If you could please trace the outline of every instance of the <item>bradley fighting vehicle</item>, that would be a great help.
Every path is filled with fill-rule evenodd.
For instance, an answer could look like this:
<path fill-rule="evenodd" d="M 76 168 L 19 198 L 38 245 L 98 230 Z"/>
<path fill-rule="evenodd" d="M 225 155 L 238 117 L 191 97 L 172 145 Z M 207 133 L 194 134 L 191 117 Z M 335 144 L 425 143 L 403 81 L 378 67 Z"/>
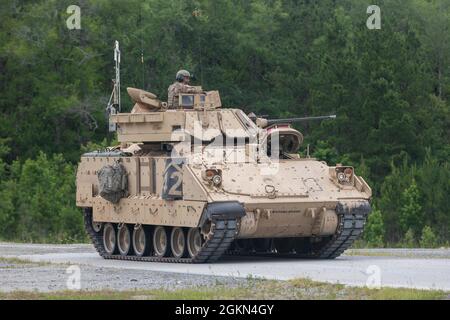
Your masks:
<path fill-rule="evenodd" d="M 77 205 L 84 208 L 86 230 L 99 253 L 105 258 L 174 262 L 213 262 L 225 254 L 280 254 L 296 257 L 335 258 L 351 245 L 362 232 L 370 207 L 371 190 L 363 178 L 356 175 L 352 167 L 340 165 L 329 166 L 324 162 L 310 158 L 302 158 L 297 154 L 303 138 L 300 132 L 291 127 L 289 119 L 274 121 L 250 117 L 238 109 L 221 108 L 219 93 L 215 91 L 198 94 L 180 94 L 178 110 L 168 110 L 166 103 L 159 101 L 154 94 L 128 87 L 128 92 L 135 104 L 131 113 L 119 113 L 111 115 L 111 120 L 117 127 L 117 134 L 120 145 L 106 150 L 87 153 L 82 156 L 77 173 Z"/>
<path fill-rule="evenodd" d="M 213 91 L 196 94 L 180 94 L 177 109 L 170 109 L 153 94 L 129 87 L 128 92 L 135 104 L 131 113 L 118 113 L 110 115 L 111 126 L 116 127 L 119 146 L 84 154 L 78 166 L 76 204 L 84 209 L 85 227 L 97 251 L 103 258 L 150 261 L 204 263 L 215 261 L 225 254 L 246 255 L 267 255 L 329 259 L 337 257 L 361 235 L 370 207 L 371 190 L 362 177 L 356 175 L 352 167 L 342 165 L 328 166 L 325 162 L 307 157 L 303 158 L 298 154 L 303 138 L 302 134 L 290 126 L 293 119 L 269 120 L 248 116 L 241 109 L 222 108 L 219 92 Z"/>

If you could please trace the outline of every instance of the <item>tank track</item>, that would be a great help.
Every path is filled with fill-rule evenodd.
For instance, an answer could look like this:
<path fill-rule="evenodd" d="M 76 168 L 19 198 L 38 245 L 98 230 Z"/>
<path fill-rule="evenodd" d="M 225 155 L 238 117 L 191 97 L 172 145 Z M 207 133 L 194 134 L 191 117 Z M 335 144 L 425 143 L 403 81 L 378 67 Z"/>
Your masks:
<path fill-rule="evenodd" d="M 318 251 L 311 254 L 311 258 L 329 259 L 333 259 L 339 256 L 353 244 L 361 235 L 363 231 L 367 217 L 371 209 L 368 201 L 353 201 L 355 202 L 344 203 L 340 202 L 337 206 L 336 211 L 339 217 L 339 223 L 337 231 L 330 241 Z"/>
<path fill-rule="evenodd" d="M 152 256 L 145 256 L 141 257 L 134 255 L 121 256 L 117 254 L 111 255 L 106 252 L 104 248 L 102 233 L 100 232 L 95 232 L 92 226 L 92 210 L 89 208 L 84 208 L 84 223 L 85 229 L 90 238 L 92 243 L 100 256 L 106 259 L 153 262 L 182 263 L 198 263 L 215 262 L 225 253 L 233 241 L 236 235 L 238 226 L 236 217 L 228 217 L 225 215 L 210 215 L 211 223 L 211 228 L 207 238 L 200 251 L 195 257 L 189 258 L 160 257 Z"/>
<path fill-rule="evenodd" d="M 361 235 L 368 215 L 371 209 L 368 201 L 364 200 L 344 203 L 338 203 L 336 210 L 339 219 L 337 231 L 326 243 L 314 248 L 305 253 L 280 253 L 274 252 L 272 246 L 264 252 L 260 251 L 237 251 L 229 249 L 235 238 L 238 228 L 238 221 L 237 216 L 224 214 L 216 214 L 213 209 L 208 216 L 211 222 L 211 228 L 206 241 L 197 256 L 190 258 L 181 258 L 148 256 L 140 257 L 133 255 L 124 256 L 116 254 L 112 255 L 107 254 L 103 246 L 103 241 L 102 234 L 95 232 L 92 226 L 92 212 L 90 208 L 84 208 L 84 220 L 85 228 L 96 250 L 103 258 L 121 260 L 155 262 L 182 263 L 199 263 L 216 262 L 222 255 L 245 256 L 258 256 L 292 258 L 333 259 L 337 257 L 350 247 Z"/>

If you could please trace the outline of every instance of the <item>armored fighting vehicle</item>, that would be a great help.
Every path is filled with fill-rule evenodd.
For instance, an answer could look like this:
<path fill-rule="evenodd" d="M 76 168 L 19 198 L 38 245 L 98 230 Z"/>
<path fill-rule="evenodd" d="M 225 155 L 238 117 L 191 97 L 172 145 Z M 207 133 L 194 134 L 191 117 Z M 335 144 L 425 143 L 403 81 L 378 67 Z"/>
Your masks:
<path fill-rule="evenodd" d="M 178 108 L 171 110 L 153 94 L 134 88 L 128 88 L 128 93 L 135 104 L 132 112 L 111 114 L 110 119 L 117 130 L 118 146 L 84 154 L 78 166 L 76 204 L 84 210 L 85 228 L 99 254 L 106 259 L 199 263 L 212 262 L 227 254 L 242 255 L 267 255 L 331 259 L 337 257 L 361 235 L 370 207 L 371 189 L 362 177 L 356 175 L 352 167 L 341 165 L 330 166 L 319 160 L 298 155 L 303 139 L 302 134 L 291 126 L 292 122 L 305 119 L 289 119 L 269 120 L 246 115 L 241 109 L 223 108 L 218 91 L 211 91 L 198 94 L 180 94 Z"/>

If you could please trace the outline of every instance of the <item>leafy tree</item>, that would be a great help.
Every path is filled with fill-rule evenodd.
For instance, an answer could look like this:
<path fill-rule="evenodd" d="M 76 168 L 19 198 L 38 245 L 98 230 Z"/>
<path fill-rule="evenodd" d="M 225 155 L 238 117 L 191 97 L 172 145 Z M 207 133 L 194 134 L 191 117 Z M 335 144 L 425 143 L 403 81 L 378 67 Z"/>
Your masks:
<path fill-rule="evenodd" d="M 364 238 L 367 242 L 370 247 L 383 247 L 384 243 L 384 234 L 385 230 L 384 227 L 383 218 L 380 210 L 373 209 L 371 213 L 368 218 L 367 225 L 366 223 L 364 234 Z"/>
<path fill-rule="evenodd" d="M 421 196 L 420 200 L 423 211 L 422 226 L 427 225 L 431 226 L 441 240 L 447 239 L 450 232 L 450 216 L 449 212 L 450 202 L 448 195 L 450 191 L 450 169 L 448 161 L 440 163 L 437 158 L 433 157 L 430 150 L 428 148 L 424 163 L 418 167 L 417 174 L 417 184 L 420 189 Z"/>
<path fill-rule="evenodd" d="M 416 183 L 413 178 L 411 185 L 403 192 L 402 197 L 402 206 L 400 210 L 400 225 L 402 230 L 406 231 L 410 228 L 416 235 L 420 234 L 422 228 L 423 220 L 423 213 L 422 208 L 420 204 L 420 197 L 419 190 Z"/>
<path fill-rule="evenodd" d="M 54 241 L 58 242 L 79 241 L 85 238 L 82 226 L 82 216 L 79 209 L 75 208 L 75 176 L 74 167 L 66 162 L 61 155 L 55 155 L 50 158 L 41 152 L 35 160 L 29 159 L 21 166 L 18 161 L 13 164 L 13 173 L 10 180 L 2 183 L 2 190 L 0 194 L 0 217 L 2 229 L 2 237 L 8 239 L 19 239 L 25 241 Z"/>
<path fill-rule="evenodd" d="M 312 155 L 314 157 L 318 159 L 326 161 L 329 165 L 335 165 L 338 163 L 347 163 L 347 165 L 350 161 L 349 158 L 345 155 L 339 155 L 338 151 L 328 143 L 325 141 L 319 140 L 315 146 L 314 147 L 314 151 Z"/>
<path fill-rule="evenodd" d="M 403 246 L 408 248 L 412 248 L 416 247 L 416 242 L 414 233 L 412 229 L 408 229 L 403 238 L 402 243 Z"/>
<path fill-rule="evenodd" d="M 433 248 L 437 246 L 438 241 L 437 237 L 434 233 L 430 226 L 424 226 L 421 237 L 420 242 L 420 246 L 424 248 Z"/>
<path fill-rule="evenodd" d="M 0 181 L 2 181 L 5 176 L 6 172 L 6 163 L 5 163 L 3 158 L 9 154 L 10 150 L 10 148 L 6 145 L 7 139 L 0 139 Z"/>
<path fill-rule="evenodd" d="M 397 167 L 392 161 L 391 166 L 391 173 L 385 177 L 383 182 L 380 188 L 379 195 L 375 197 L 377 204 L 383 215 L 385 224 L 386 232 L 386 242 L 396 242 L 400 241 L 404 233 L 405 232 L 400 224 L 400 208 L 402 207 L 401 196 L 404 191 L 407 187 L 412 178 L 411 177 L 412 174 L 407 161 L 405 160 L 401 167 Z"/>

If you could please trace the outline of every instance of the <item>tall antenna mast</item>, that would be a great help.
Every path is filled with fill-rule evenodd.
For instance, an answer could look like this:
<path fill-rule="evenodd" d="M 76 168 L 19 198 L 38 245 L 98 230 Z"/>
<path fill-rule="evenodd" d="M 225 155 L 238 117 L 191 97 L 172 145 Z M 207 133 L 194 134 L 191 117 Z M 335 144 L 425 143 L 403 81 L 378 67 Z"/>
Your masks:
<path fill-rule="evenodd" d="M 121 55 L 119 47 L 119 43 L 116 39 L 115 44 L 114 54 L 115 66 L 115 72 L 116 76 L 115 81 L 115 103 L 118 107 L 119 112 L 121 111 L 121 107 L 120 86 L 120 65 Z"/>
<path fill-rule="evenodd" d="M 120 84 L 120 62 L 121 58 L 120 53 L 119 43 L 116 39 L 115 44 L 114 50 L 115 72 L 115 79 L 113 79 L 113 90 L 111 95 L 106 109 L 108 116 L 115 114 L 118 112 L 116 111 L 121 112 L 121 107 Z M 111 132 L 116 131 L 116 124 L 109 121 L 109 131 Z"/>

